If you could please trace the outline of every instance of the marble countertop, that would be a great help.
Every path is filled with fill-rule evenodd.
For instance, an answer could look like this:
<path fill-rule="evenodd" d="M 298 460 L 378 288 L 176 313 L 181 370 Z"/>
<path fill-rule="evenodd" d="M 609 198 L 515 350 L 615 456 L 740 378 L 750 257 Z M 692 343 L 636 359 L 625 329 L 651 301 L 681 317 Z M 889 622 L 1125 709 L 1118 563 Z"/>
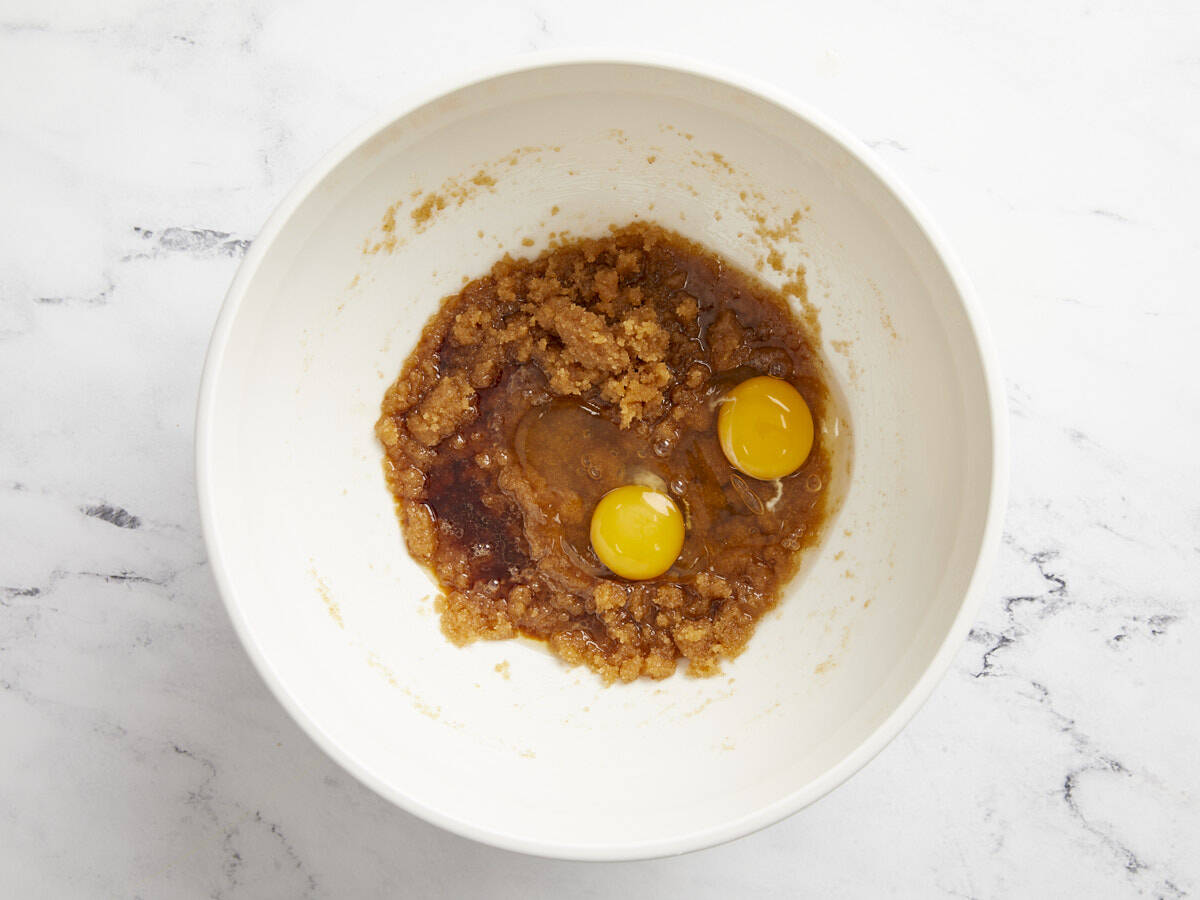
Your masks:
<path fill-rule="evenodd" d="M 0 893 L 14 897 L 620 897 L 624 896 L 1181 897 L 1200 893 L 1200 464 L 1200 380 L 1192 375 L 1200 324 L 1196 266 L 1200 259 L 1200 8 L 1190 2 L 1002 2 L 766 4 L 608 2 L 602 15 L 583 2 L 306 3 L 119 0 L 92 5 L 7 0 L 0 15 L 0 722 Z M 729 845 L 677 859 L 608 865 L 543 861 L 478 846 L 396 810 L 339 769 L 302 734 L 262 685 L 232 631 L 207 567 L 193 492 L 192 419 L 204 348 L 225 289 L 261 222 L 300 174 L 349 129 L 400 94 L 480 64 L 539 49 L 581 47 L 669 50 L 715 61 L 777 83 L 823 109 L 865 140 L 932 210 L 977 283 L 1007 374 L 1012 434 L 1011 496 L 1002 554 L 969 640 L 934 696 L 897 740 L 844 787 L 786 822 Z"/>

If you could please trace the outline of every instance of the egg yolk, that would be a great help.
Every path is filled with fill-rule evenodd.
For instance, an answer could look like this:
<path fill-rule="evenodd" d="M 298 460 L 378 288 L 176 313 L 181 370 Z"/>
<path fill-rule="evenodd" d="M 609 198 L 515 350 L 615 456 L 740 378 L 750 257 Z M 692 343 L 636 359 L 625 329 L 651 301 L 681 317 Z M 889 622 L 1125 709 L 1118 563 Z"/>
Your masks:
<path fill-rule="evenodd" d="M 643 580 L 662 575 L 673 565 L 682 548 L 686 532 L 683 517 L 677 505 L 667 494 L 641 485 L 632 484 L 612 489 L 601 498 L 592 515 L 590 533 L 592 545 L 601 562 L 617 575 L 631 580 Z"/>
<path fill-rule="evenodd" d="M 723 398 L 718 415 L 718 438 L 725 456 L 736 469 L 756 479 L 769 480 L 789 475 L 802 466 L 811 451 L 814 437 L 814 426 L 810 409 L 801 394 L 788 382 L 769 376 L 759 376 L 740 383 Z"/>

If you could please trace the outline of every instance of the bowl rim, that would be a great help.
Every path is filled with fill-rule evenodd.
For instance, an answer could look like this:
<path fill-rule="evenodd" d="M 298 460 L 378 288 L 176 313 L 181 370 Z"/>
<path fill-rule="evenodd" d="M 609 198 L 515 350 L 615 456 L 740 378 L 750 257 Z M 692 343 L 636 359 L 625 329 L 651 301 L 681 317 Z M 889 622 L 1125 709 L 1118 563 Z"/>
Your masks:
<path fill-rule="evenodd" d="M 586 861 L 612 861 L 646 859 L 697 851 L 743 837 L 785 819 L 829 793 L 866 765 L 893 740 L 932 694 L 964 641 L 999 548 L 1008 484 L 1008 426 L 1003 381 L 995 348 L 973 287 L 942 233 L 921 204 L 862 141 L 821 112 L 771 84 L 723 66 L 674 54 L 636 51 L 551 50 L 529 53 L 478 67 L 456 77 L 443 78 L 407 94 L 354 129 L 310 168 L 275 208 L 254 239 L 225 296 L 206 351 L 195 422 L 196 485 L 202 533 L 217 588 L 236 633 L 264 683 L 297 724 L 332 759 L 370 789 L 407 812 L 458 835 L 499 848 L 549 858 Z M 224 562 L 223 544 L 216 519 L 210 463 L 213 451 L 212 425 L 216 393 L 226 349 L 239 308 L 265 256 L 295 211 L 336 167 L 369 139 L 402 118 L 452 92 L 525 71 L 580 65 L 630 66 L 679 72 L 739 89 L 782 108 L 821 131 L 877 177 L 918 225 L 943 263 L 963 306 L 971 339 L 982 366 L 993 438 L 987 513 L 969 582 L 958 610 L 936 653 L 907 695 L 857 747 L 812 782 L 743 816 L 688 833 L 640 841 L 578 844 L 565 841 L 532 839 L 457 819 L 399 792 L 361 765 L 313 720 L 270 663 L 241 611 L 236 586 Z"/>

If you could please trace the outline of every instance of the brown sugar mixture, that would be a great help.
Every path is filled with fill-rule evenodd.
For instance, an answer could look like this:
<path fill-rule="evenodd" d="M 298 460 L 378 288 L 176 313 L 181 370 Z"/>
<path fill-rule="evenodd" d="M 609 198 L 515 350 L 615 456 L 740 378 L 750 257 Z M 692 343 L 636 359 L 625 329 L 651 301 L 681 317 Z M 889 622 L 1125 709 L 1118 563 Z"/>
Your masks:
<path fill-rule="evenodd" d="M 605 237 L 557 247 L 532 260 L 506 258 L 441 304 L 384 400 L 376 431 L 386 451 L 385 468 L 411 554 L 432 571 L 444 593 L 439 602 L 443 632 L 456 643 L 524 635 L 542 639 L 567 663 L 588 665 L 608 681 L 667 677 L 683 657 L 691 674 L 708 675 L 742 650 L 799 565 L 800 551 L 816 542 L 837 498 L 830 496 L 835 411 L 815 344 L 781 295 L 679 235 L 649 224 L 632 224 Z M 723 454 L 715 431 L 719 398 L 740 381 L 763 373 L 788 380 L 806 399 L 817 427 L 813 449 L 799 471 L 777 481 L 757 481 L 734 470 Z M 688 527 L 682 553 L 664 576 L 629 582 L 608 572 L 590 547 L 589 522 L 596 503 L 608 490 L 632 482 L 668 491 L 683 512 Z"/>

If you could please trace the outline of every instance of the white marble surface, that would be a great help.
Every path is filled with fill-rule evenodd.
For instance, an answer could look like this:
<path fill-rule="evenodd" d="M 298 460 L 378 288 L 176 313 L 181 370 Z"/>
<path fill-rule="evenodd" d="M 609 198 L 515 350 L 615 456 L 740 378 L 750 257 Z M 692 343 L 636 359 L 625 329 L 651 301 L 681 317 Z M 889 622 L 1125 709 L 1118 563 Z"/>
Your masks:
<path fill-rule="evenodd" d="M 1195 377 L 1200 249 L 1200 8 L 1193 3 L 1082 2 L 892 3 L 607 3 L 603 15 L 578 2 L 268 3 L 7 0 L 0 8 L 0 770 L 0 894 L 12 897 L 622 897 L 626 896 L 1177 897 L 1200 894 L 1200 463 L 1200 380 Z M 290 721 L 256 676 L 227 622 L 205 561 L 192 485 L 192 415 L 203 351 L 226 285 L 261 222 L 299 174 L 350 128 L 405 90 L 529 50 L 583 46 L 672 50 L 730 65 L 791 89 L 856 131 L 920 195 L 958 248 L 988 311 L 1008 380 L 1013 443 L 1012 488 L 1003 553 L 971 637 L 930 702 L 892 746 L 839 791 L 784 823 L 725 847 L 675 859 L 612 866 L 541 861 L 478 846 L 395 810 L 337 768 Z"/>

